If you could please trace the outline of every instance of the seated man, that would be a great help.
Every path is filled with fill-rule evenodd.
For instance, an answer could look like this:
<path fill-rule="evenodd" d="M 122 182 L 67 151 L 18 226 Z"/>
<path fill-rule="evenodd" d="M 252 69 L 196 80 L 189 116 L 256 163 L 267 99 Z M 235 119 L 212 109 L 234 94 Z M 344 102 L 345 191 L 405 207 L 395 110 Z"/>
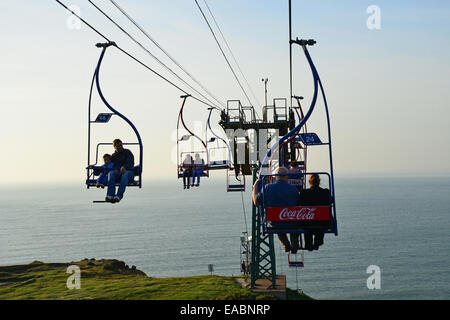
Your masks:
<path fill-rule="evenodd" d="M 318 174 L 312 174 L 309 179 L 309 183 L 311 187 L 309 189 L 305 189 L 300 192 L 300 197 L 299 206 L 326 206 L 330 205 L 330 197 L 328 189 L 324 189 L 320 187 L 320 178 Z M 323 244 L 324 235 L 323 231 L 317 230 L 319 231 L 307 232 L 304 234 L 305 240 L 305 248 L 309 251 L 318 250 L 319 246 Z"/>
<path fill-rule="evenodd" d="M 200 175 L 205 172 L 204 171 L 205 167 L 205 163 L 198 153 L 196 153 L 195 156 L 194 164 L 193 169 L 193 178 L 191 187 L 192 186 L 199 186 L 200 182 Z M 195 184 L 195 180 L 197 177 L 197 184 Z"/>
<path fill-rule="evenodd" d="M 265 207 L 294 207 L 298 205 L 299 195 L 296 188 L 288 184 L 289 177 L 286 174 L 288 173 L 288 169 L 284 167 L 280 167 L 275 174 L 279 174 L 275 178 L 276 181 L 272 184 L 266 185 L 264 190 L 265 198 Z M 291 234 L 292 248 L 286 234 L 278 234 L 278 237 L 286 252 L 292 251 L 292 253 L 296 253 L 298 249 L 298 236 Z M 260 192 L 259 179 L 257 179 L 253 187 L 253 201 L 255 205 L 259 205 L 262 200 L 262 193 Z M 278 222 L 280 228 L 284 224 L 291 222 Z M 272 226 L 277 226 L 274 221 Z"/>
<path fill-rule="evenodd" d="M 134 180 L 134 174 L 133 170 L 134 164 L 134 157 L 131 151 L 123 148 L 122 140 L 118 139 L 114 139 L 113 144 L 115 151 L 111 156 L 111 160 L 114 164 L 114 168 L 109 174 L 107 194 L 105 201 L 113 203 L 118 202 L 122 199 L 127 185 Z M 115 185 L 117 180 L 121 181 L 116 195 Z"/>
<path fill-rule="evenodd" d="M 184 189 L 189 189 L 190 187 L 190 180 L 192 176 L 193 168 L 193 159 L 191 155 L 189 154 L 188 153 L 185 157 L 181 166 L 181 170 L 183 174 L 183 179 Z"/>

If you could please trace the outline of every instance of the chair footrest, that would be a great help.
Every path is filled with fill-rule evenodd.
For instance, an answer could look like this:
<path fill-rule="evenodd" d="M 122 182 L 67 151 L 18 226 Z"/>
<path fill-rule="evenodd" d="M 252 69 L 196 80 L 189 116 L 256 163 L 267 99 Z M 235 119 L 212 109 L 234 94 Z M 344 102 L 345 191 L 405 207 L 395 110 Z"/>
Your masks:
<path fill-rule="evenodd" d="M 210 176 L 206 173 L 204 172 L 200 174 L 200 177 L 208 177 Z M 183 178 L 183 173 L 178 173 L 178 178 Z M 194 175 L 190 174 L 186 177 L 192 178 L 193 176 Z"/>
<path fill-rule="evenodd" d="M 245 186 L 241 185 L 228 185 L 227 187 L 227 191 L 231 192 L 236 191 L 245 191 Z"/>
<path fill-rule="evenodd" d="M 228 165 L 224 164 L 218 164 L 216 165 L 210 165 L 208 166 L 208 170 L 222 170 L 228 169 L 232 168 Z"/>
<path fill-rule="evenodd" d="M 310 226 L 312 227 L 307 227 L 287 228 L 278 228 L 280 227 L 275 228 L 271 227 L 267 227 L 267 233 L 272 234 L 283 234 L 287 233 L 300 234 L 306 233 L 308 232 L 321 231 L 325 233 L 335 233 L 333 232 L 335 231 L 330 228 L 325 229 L 322 225 L 322 227 L 314 227 Z"/>

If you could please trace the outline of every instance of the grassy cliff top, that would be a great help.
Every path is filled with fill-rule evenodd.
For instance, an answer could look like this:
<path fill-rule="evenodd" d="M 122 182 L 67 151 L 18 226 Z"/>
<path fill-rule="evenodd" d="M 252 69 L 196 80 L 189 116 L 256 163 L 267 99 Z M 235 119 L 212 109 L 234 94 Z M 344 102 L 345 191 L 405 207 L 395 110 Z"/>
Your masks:
<path fill-rule="evenodd" d="M 124 262 L 116 260 L 105 260 L 85 259 L 77 262 L 63 263 L 44 263 L 37 261 L 27 265 L 21 265 L 0 267 L 0 299 L 4 300 L 15 299 L 35 299 L 42 300 L 75 299 L 142 300 L 238 300 L 277 299 L 271 295 L 257 294 L 248 289 L 244 289 L 235 281 L 235 277 L 228 277 L 211 275 L 186 277 L 156 278 L 149 277 L 143 272 L 133 267 L 128 267 Z M 78 265 L 81 271 L 80 289 L 68 289 L 67 284 L 68 279 L 72 274 L 67 273 L 67 268 L 72 265 Z M 287 295 L 288 299 L 311 299 L 305 295 L 288 289 Z"/>

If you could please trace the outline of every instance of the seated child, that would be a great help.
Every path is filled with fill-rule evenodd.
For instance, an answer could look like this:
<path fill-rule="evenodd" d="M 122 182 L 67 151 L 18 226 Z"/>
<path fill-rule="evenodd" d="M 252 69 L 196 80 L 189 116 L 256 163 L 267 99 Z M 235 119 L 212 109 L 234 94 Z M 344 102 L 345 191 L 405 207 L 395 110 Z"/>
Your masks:
<path fill-rule="evenodd" d="M 108 183 L 108 176 L 109 172 L 113 169 L 114 165 L 115 164 L 111 162 L 111 155 L 106 153 L 103 157 L 104 163 L 105 164 L 100 167 L 103 169 L 97 180 L 96 186 L 97 188 L 101 187 L 104 188 Z"/>

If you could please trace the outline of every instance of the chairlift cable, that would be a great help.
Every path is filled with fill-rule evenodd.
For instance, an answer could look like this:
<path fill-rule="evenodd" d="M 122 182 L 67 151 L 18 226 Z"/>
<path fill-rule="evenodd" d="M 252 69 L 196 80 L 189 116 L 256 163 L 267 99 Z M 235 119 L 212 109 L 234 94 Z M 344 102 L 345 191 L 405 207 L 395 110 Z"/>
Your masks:
<path fill-rule="evenodd" d="M 151 72 L 177 89 L 186 94 L 188 94 L 187 92 L 159 73 L 147 65 L 119 46 L 115 42 L 114 46 L 120 51 L 139 64 Z M 113 43 L 109 39 L 85 20 L 59 0 L 54 0 L 58 3 L 92 30 L 99 35 L 108 42 Z M 210 104 L 192 95 L 192 98 L 205 105 L 212 107 Z"/>
<path fill-rule="evenodd" d="M 244 218 L 245 225 L 247 236 L 248 234 L 248 227 L 246 214 L 245 207 L 244 199 L 243 195 L 243 191 L 241 189 L 241 195 L 242 203 Z"/>
<path fill-rule="evenodd" d="M 261 104 L 260 103 L 256 97 L 251 86 L 248 81 L 243 72 L 239 64 L 224 35 L 216 20 L 214 15 L 211 10 L 206 0 L 204 0 L 204 2 L 209 12 L 212 17 L 215 24 L 220 33 L 222 38 L 230 53 L 234 61 L 246 83 L 251 92 L 252 96 L 258 104 L 259 105 Z"/>
<path fill-rule="evenodd" d="M 88 0 L 91 5 L 93 6 L 109 20 L 118 28 L 125 34 L 142 49 L 147 53 L 154 59 L 164 68 L 172 74 L 192 90 L 198 94 L 203 98 L 213 105 L 217 107 L 213 102 L 212 102 L 205 96 L 193 87 L 183 79 L 176 73 L 153 54 L 144 46 L 132 36 L 116 22 L 107 14 L 92 1 Z"/>
<path fill-rule="evenodd" d="M 207 93 L 211 97 L 218 103 L 223 107 L 225 107 L 224 103 L 219 100 L 203 85 L 176 60 L 152 37 L 150 36 L 148 32 L 133 19 L 123 8 L 118 5 L 116 1 L 110 0 L 111 3 L 134 25 L 157 47 L 176 65 L 187 75 Z"/>
<path fill-rule="evenodd" d="M 228 65 L 236 80 L 243 92 L 246 97 L 248 102 L 249 102 L 251 106 L 252 104 L 247 94 L 235 72 L 228 59 L 213 30 L 207 18 L 197 0 L 194 0 L 196 3 L 201 13 L 211 32 L 222 54 Z"/>
<path fill-rule="evenodd" d="M 73 15 L 76 17 L 92 30 L 95 32 L 108 42 L 112 42 L 110 40 L 95 28 L 85 20 L 82 18 L 72 10 L 65 5 L 65 4 L 58 0 L 54 0 L 62 6 Z"/>

